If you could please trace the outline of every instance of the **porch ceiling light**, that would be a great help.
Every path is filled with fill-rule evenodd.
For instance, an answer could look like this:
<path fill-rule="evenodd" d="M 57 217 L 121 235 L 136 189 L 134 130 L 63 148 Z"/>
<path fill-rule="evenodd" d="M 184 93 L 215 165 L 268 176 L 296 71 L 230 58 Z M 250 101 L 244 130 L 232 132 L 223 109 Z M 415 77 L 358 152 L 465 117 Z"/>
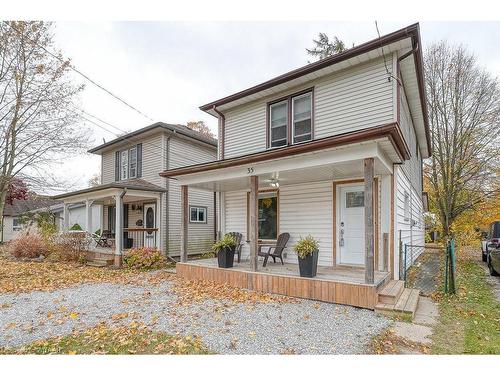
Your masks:
<path fill-rule="evenodd" d="M 279 181 L 276 179 L 271 179 L 270 184 L 271 187 L 275 188 L 279 188 Z"/>

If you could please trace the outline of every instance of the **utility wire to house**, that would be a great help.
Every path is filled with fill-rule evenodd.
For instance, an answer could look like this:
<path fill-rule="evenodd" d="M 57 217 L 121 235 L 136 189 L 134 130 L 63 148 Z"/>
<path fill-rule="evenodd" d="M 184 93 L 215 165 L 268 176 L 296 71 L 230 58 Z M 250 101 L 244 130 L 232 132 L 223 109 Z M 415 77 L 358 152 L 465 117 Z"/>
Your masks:
<path fill-rule="evenodd" d="M 14 27 L 10 24 L 8 26 L 17 33 L 25 38 L 42 49 L 51 56 L 59 61 L 63 63 L 68 63 L 68 67 L 75 72 L 81 76 L 89 82 L 123 104 L 149 120 L 154 122 L 154 119 L 127 102 L 123 99 L 101 85 L 80 70 L 76 68 L 73 64 L 69 63 L 60 56 L 54 53 L 36 41 L 30 38 Z"/>
<path fill-rule="evenodd" d="M 123 131 L 118 127 L 84 110 L 73 105 L 76 111 L 71 112 L 78 116 L 82 119 L 115 136 L 116 137 L 120 137 L 124 135 Z M 152 143 L 151 142 L 150 146 L 157 149 L 161 151 L 162 153 L 152 151 L 154 155 L 160 158 L 164 158 L 167 153 L 167 149 L 159 145 Z M 200 161 L 191 158 L 185 154 L 180 154 L 174 151 L 175 150 L 170 150 L 170 153 L 194 164 L 200 164 Z M 100 121 L 100 122 L 109 126 L 117 130 L 122 133 L 117 133 L 109 129 L 96 121 Z M 126 138 L 122 140 L 131 146 L 135 146 L 136 144 Z"/>
<path fill-rule="evenodd" d="M 125 132 L 117 126 L 105 121 L 94 115 L 89 113 L 86 111 L 73 105 L 74 108 L 81 112 L 72 112 L 84 120 L 117 137 L 123 136 Z M 112 97 L 149 120 L 154 122 L 155 120 L 141 111 L 98 83 L 80 70 L 76 68 L 73 64 L 69 63 L 68 67 L 98 88 L 102 90 Z M 61 57 L 51 51 L 36 41 L 23 34 L 16 28 L 9 24 L 7 25 L 14 31 L 42 49 L 52 57 L 63 63 L 67 62 Z M 195 164 L 200 164 L 199 160 L 190 159 L 189 157 L 184 154 L 179 154 L 174 151 L 170 150 L 170 153 L 180 157 Z M 81 114 L 82 113 L 94 119 L 115 129 L 121 133 L 116 133 L 110 130 L 98 123 Z M 166 153 L 166 149 L 161 146 L 152 144 L 152 146 Z M 128 144 L 134 145 L 130 140 L 125 139 Z M 155 154 L 163 159 L 164 155 Z"/>

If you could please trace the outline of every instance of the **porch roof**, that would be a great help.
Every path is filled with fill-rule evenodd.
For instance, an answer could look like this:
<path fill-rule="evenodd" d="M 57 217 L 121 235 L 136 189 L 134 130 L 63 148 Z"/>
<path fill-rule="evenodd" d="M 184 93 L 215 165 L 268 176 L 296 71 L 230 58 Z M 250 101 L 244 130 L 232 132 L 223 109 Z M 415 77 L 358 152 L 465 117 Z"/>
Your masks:
<path fill-rule="evenodd" d="M 270 186 L 271 182 L 277 181 L 281 185 L 294 184 L 317 181 L 358 178 L 363 176 L 363 161 L 367 158 L 374 158 L 374 172 L 379 175 L 393 174 L 392 164 L 402 161 L 393 143 L 390 135 L 382 136 L 373 139 L 365 138 L 355 143 L 341 144 L 327 148 L 323 144 L 336 144 L 327 139 L 308 143 L 284 148 L 271 150 L 251 155 L 165 171 L 161 175 L 165 177 L 177 179 L 183 185 L 213 191 L 224 191 L 245 190 L 249 188 L 249 176 L 259 176 L 260 187 Z"/>
<path fill-rule="evenodd" d="M 81 202 L 87 199 L 95 199 L 93 200 L 108 198 L 126 189 L 129 193 L 129 197 L 131 195 L 137 198 L 152 198 L 157 196 L 158 194 L 166 191 L 166 189 L 142 179 L 130 179 L 132 180 L 117 181 L 89 188 L 62 194 L 52 197 L 55 199 L 61 200 L 67 203 Z"/>

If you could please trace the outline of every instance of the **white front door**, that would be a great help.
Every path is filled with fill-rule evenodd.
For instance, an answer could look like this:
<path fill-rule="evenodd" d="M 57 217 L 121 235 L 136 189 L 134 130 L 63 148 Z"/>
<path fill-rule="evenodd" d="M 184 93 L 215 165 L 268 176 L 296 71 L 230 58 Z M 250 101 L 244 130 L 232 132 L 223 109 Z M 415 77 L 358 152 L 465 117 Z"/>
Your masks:
<path fill-rule="evenodd" d="M 338 185 L 337 220 L 337 250 L 337 264 L 356 265 L 363 266 L 365 259 L 365 240 L 364 207 L 364 184 L 350 184 L 348 185 Z"/>
<path fill-rule="evenodd" d="M 147 229 L 149 228 L 154 229 L 156 228 L 156 204 L 144 204 L 144 228 Z M 144 247 L 156 247 L 156 231 L 150 230 L 152 231 L 144 231 Z"/>

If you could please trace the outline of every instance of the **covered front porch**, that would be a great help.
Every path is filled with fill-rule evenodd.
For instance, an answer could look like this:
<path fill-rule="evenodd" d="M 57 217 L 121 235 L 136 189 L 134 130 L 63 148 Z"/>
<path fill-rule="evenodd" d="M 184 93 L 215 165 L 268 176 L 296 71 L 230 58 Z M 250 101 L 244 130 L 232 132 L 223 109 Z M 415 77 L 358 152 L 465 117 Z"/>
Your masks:
<path fill-rule="evenodd" d="M 160 187 L 142 180 L 136 179 L 134 180 L 116 182 L 57 196 L 56 199 L 63 201 L 63 218 L 62 231 L 70 231 L 69 224 L 69 206 L 76 203 L 84 203 L 86 210 L 84 231 L 89 235 L 89 246 L 88 251 L 103 256 L 113 254 L 115 266 L 121 267 L 124 250 L 145 247 L 162 249 L 164 245 L 162 241 L 161 233 L 162 209 L 164 189 Z M 95 204 L 102 206 L 100 228 L 95 234 L 86 229 L 92 227 L 92 208 Z"/>
<path fill-rule="evenodd" d="M 393 194 L 392 163 L 400 158 L 387 138 L 357 143 L 348 147 L 333 147 L 266 160 L 258 159 L 238 162 L 222 161 L 213 170 L 207 165 L 176 171 L 165 171 L 165 177 L 177 178 L 182 186 L 181 262 L 176 266 L 181 277 L 207 279 L 252 289 L 372 308 L 376 300 L 377 290 L 390 280 L 394 264 L 393 223 L 392 216 Z M 188 192 L 191 187 L 217 192 L 220 208 L 218 218 L 219 237 L 230 232 L 242 233 L 242 262 L 229 269 L 216 268 L 215 259 L 188 261 L 185 249 L 188 237 Z M 299 238 L 310 234 L 319 241 L 319 269 L 316 279 L 299 278 L 297 255 L 293 251 L 293 246 Z M 280 233 L 290 233 L 290 239 L 283 253 L 284 264 L 269 262 L 265 268 L 257 253 L 275 242 Z"/>

